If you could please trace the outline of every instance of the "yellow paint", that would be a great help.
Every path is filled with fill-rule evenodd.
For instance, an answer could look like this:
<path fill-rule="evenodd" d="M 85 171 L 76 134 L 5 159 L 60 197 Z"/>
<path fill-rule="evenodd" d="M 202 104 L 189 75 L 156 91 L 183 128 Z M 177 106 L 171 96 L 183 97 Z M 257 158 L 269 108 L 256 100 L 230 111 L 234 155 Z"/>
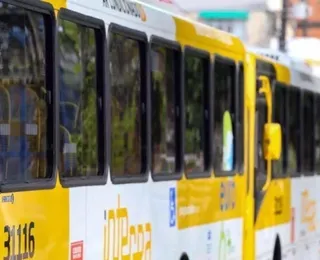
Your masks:
<path fill-rule="evenodd" d="M 274 65 L 277 75 L 277 81 L 287 84 L 290 82 L 290 73 L 288 68 L 279 64 L 273 60 L 251 53 L 247 53 L 245 66 L 246 70 L 245 75 L 245 123 L 245 134 L 247 138 L 245 142 L 245 169 L 249 176 L 248 187 L 248 195 L 245 199 L 244 224 L 243 258 L 247 260 L 255 260 L 255 231 L 266 228 L 271 228 L 276 225 L 289 222 L 291 215 L 291 200 L 290 196 L 291 192 L 291 184 L 290 179 L 280 179 L 276 180 L 269 178 L 269 181 L 265 187 L 264 197 L 258 210 L 258 217 L 254 219 L 255 206 L 254 185 L 254 160 L 256 152 L 255 149 L 255 142 L 254 138 L 249 138 L 255 135 L 255 122 L 256 92 L 256 62 L 258 58 Z M 272 102 L 269 96 L 268 109 L 268 122 L 271 123 Z M 269 160 L 267 164 L 267 173 L 271 177 L 271 161 Z"/>
<path fill-rule="evenodd" d="M 277 123 L 269 123 L 265 125 L 264 130 L 264 137 L 265 143 L 264 150 L 265 158 L 271 160 L 278 160 L 281 158 L 282 144 L 282 138 L 281 125 Z"/>
<path fill-rule="evenodd" d="M 179 229 L 183 229 L 196 226 L 234 218 L 238 218 L 242 216 L 244 192 L 245 188 L 245 176 L 236 176 L 231 178 L 211 178 L 199 180 L 190 180 L 184 179 L 178 182 L 177 187 L 177 224 Z M 207 51 L 212 55 L 217 54 L 234 60 L 235 62 L 240 61 L 244 62 L 245 52 L 243 44 L 238 38 L 226 33 L 205 25 L 174 17 L 176 28 L 176 40 L 183 46 L 189 46 Z M 229 187 L 229 199 L 220 199 L 221 185 L 227 185 L 233 183 L 235 188 Z M 229 208 L 222 210 L 222 204 Z"/>
<path fill-rule="evenodd" d="M 308 190 L 304 190 L 301 194 L 301 223 L 306 225 L 307 229 L 308 232 L 312 232 L 316 231 L 317 226 L 316 221 L 317 221 L 316 214 L 316 200 L 315 200 L 311 198 Z"/>
<path fill-rule="evenodd" d="M 10 256 L 21 254 L 21 259 L 45 260 L 58 259 L 69 259 L 69 190 L 62 188 L 58 180 L 55 188 L 51 190 L 46 190 L 10 193 L 2 193 L 0 196 L 0 227 L 1 231 L 0 240 L 0 259 L 5 259 L 8 255 L 8 249 L 5 245 L 10 247 Z M 66 0 L 51 0 L 50 2 L 56 10 L 66 6 Z M 25 248 L 25 240 L 27 244 L 27 248 Z M 11 232 L 9 237 L 8 232 Z"/>
<path fill-rule="evenodd" d="M 207 51 L 213 56 L 218 54 L 243 63 L 245 72 L 245 100 L 244 115 L 245 121 L 244 154 L 245 166 L 243 176 L 225 177 L 218 178 L 213 176 L 207 179 L 195 180 L 184 179 L 177 182 L 177 226 L 179 230 L 224 220 L 243 217 L 244 221 L 243 260 L 255 260 L 255 248 L 254 231 L 267 228 L 290 221 L 290 196 L 291 184 L 289 179 L 270 180 L 255 223 L 254 216 L 254 160 L 255 156 L 254 139 L 255 119 L 254 119 L 256 96 L 255 91 L 255 66 L 256 56 L 246 52 L 242 42 L 235 37 L 207 26 L 178 18 L 174 18 L 176 26 L 176 40 L 183 46 L 187 45 Z M 69 231 L 69 189 L 62 189 L 58 178 L 56 187 L 52 190 L 14 193 L 14 201 L 10 202 L 11 194 L 1 194 L 1 198 L 8 202 L 0 202 L 0 228 L 7 227 L 10 232 L 14 229 L 27 227 L 28 241 L 34 241 L 29 238 L 35 238 L 35 248 L 33 258 L 41 260 L 50 259 L 69 259 L 70 236 Z M 151 259 L 152 239 L 152 227 L 150 222 L 135 224 L 131 223 L 128 208 L 121 206 L 119 195 L 117 208 L 108 210 L 104 231 L 104 260 L 120 258 L 125 259 Z M 303 195 L 306 212 L 301 221 L 309 226 L 309 230 L 313 230 L 313 203 L 305 192 Z M 258 57 L 272 63 L 276 69 L 278 81 L 285 83 L 290 82 L 290 74 L 288 68 L 266 58 Z M 6 234 L 0 236 L 0 259 L 5 259 L 7 251 L 3 246 L 8 238 Z M 68 6 L 66 0 L 49 0 L 55 10 Z M 139 6 L 142 21 L 146 21 L 146 12 Z M 14 252 L 18 254 L 19 246 L 16 234 Z M 124 254 L 123 246 L 129 248 L 128 252 Z M 21 254 L 24 250 L 24 243 L 21 243 Z M 13 246 L 11 238 L 11 251 Z M 25 259 L 31 259 L 30 255 Z M 221 198 L 222 189 L 224 194 Z"/>
<path fill-rule="evenodd" d="M 51 3 L 55 10 L 59 10 L 61 8 L 66 8 L 66 6 L 67 0 L 46 0 L 45 2 Z"/>
<path fill-rule="evenodd" d="M 144 22 L 148 19 L 147 18 L 146 14 L 142 5 L 138 4 L 136 4 L 136 6 L 139 11 L 141 20 Z"/>
<path fill-rule="evenodd" d="M 254 53 L 248 52 L 255 60 L 258 59 L 266 62 L 273 65 L 275 68 L 277 76 L 277 81 L 286 84 L 290 84 L 291 77 L 289 68 L 288 67 L 283 65 L 272 59 L 264 56 L 260 56 L 260 55 Z"/>
<path fill-rule="evenodd" d="M 0 211 L 0 225 L 2 233 L 6 226 L 13 232 L 10 238 L 11 255 L 13 252 L 13 245 L 15 254 L 19 253 L 19 235 L 17 230 L 20 226 L 22 230 L 26 225 L 27 237 L 22 231 L 20 249 L 20 254 L 25 252 L 24 242 L 26 237 L 28 245 L 30 235 L 34 237 L 35 242 L 34 255 L 32 259 L 47 260 L 56 259 L 68 259 L 69 249 L 69 193 L 67 189 L 62 189 L 59 184 L 55 189 L 46 191 L 39 191 L 21 192 L 13 193 L 14 201 L 6 202 L 1 201 L 8 196 L 12 197 L 12 193 L 6 194 L 1 194 Z M 1 233 L 0 240 L 0 260 L 7 256 L 7 248 L 4 247 L 4 243 L 8 240 L 8 235 Z M 31 223 L 34 223 L 34 227 L 29 231 Z M 15 236 L 15 245 L 12 243 Z M 31 259 L 29 255 L 26 259 Z"/>
<path fill-rule="evenodd" d="M 244 205 L 244 214 L 243 245 L 242 243 L 243 254 L 242 259 L 247 260 L 255 260 L 255 245 L 254 222 L 254 162 L 253 158 L 255 158 L 254 149 L 255 140 L 251 137 L 255 135 L 255 125 L 254 125 L 256 98 L 256 60 L 253 55 L 247 54 L 245 61 L 245 105 L 245 142 L 245 173 L 247 173 L 246 178 L 247 187 L 246 188 L 247 192 L 245 198 Z"/>
<path fill-rule="evenodd" d="M 244 178 L 241 176 L 236 176 L 233 178 L 215 178 L 192 180 L 183 179 L 177 183 L 177 223 L 178 229 L 183 229 L 229 219 L 241 217 L 242 213 L 243 205 L 242 203 L 244 195 Z M 225 194 L 223 198 L 219 197 L 221 193 Z"/>
<path fill-rule="evenodd" d="M 129 212 L 127 207 L 122 207 L 120 201 L 120 195 L 118 195 L 118 201 L 117 208 L 108 210 L 108 212 L 105 211 L 104 241 L 103 245 L 104 249 L 104 260 L 123 259 L 135 259 L 133 260 L 146 259 L 151 260 L 151 256 L 152 252 L 151 248 L 152 242 L 152 226 L 150 222 L 139 224 L 131 224 L 130 219 Z M 128 247 L 128 251 L 124 249 Z"/>
<path fill-rule="evenodd" d="M 271 178 L 266 186 L 265 184 L 264 190 L 265 194 L 261 205 L 258 212 L 258 216 L 255 224 L 257 229 L 267 228 L 276 225 L 282 224 L 290 221 L 291 211 L 290 207 L 291 201 L 290 195 L 291 193 L 291 187 L 289 179 L 279 179 L 275 180 Z M 255 59 L 259 58 L 259 59 L 272 64 L 275 67 L 277 78 L 276 80 L 285 84 L 290 84 L 290 72 L 287 67 L 282 65 L 271 59 L 265 57 L 261 57 L 257 55 L 253 55 Z M 268 123 L 272 123 L 272 116 L 273 106 L 272 101 L 270 96 L 268 102 Z M 276 201 L 281 199 L 282 206 L 281 214 L 275 214 L 274 209 Z M 267 174 L 271 177 L 271 160 L 267 160 Z M 250 167 L 254 167 L 253 165 Z"/>
<path fill-rule="evenodd" d="M 243 61 L 245 53 L 245 50 L 242 42 L 238 38 L 226 33 L 200 23 L 195 23 L 175 17 L 174 16 L 174 20 L 176 25 L 176 40 L 183 46 L 187 45 L 210 52 L 212 54 L 216 53 L 223 56 L 233 59 L 236 61 Z"/>
<path fill-rule="evenodd" d="M 256 229 L 258 230 L 273 226 L 290 222 L 291 216 L 291 183 L 290 179 L 282 179 L 278 180 L 272 180 L 270 184 L 262 202 L 261 207 L 258 214 L 256 222 Z"/>

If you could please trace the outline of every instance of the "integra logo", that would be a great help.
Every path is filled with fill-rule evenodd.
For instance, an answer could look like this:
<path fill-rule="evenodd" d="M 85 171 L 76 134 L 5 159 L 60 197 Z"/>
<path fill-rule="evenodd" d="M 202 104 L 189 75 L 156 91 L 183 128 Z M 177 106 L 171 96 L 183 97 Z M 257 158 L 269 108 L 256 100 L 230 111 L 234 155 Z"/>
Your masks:
<path fill-rule="evenodd" d="M 146 21 L 146 15 L 141 5 L 136 3 L 131 2 L 127 0 L 103 0 L 103 6 L 110 9 L 126 14 L 127 14 L 140 19 L 143 21 Z"/>
<path fill-rule="evenodd" d="M 121 205 L 120 197 L 118 194 L 118 200 L 117 207 L 113 209 L 105 210 L 104 215 L 105 220 L 104 229 L 104 260 L 127 259 L 138 259 L 151 260 L 152 246 L 152 227 L 150 222 L 144 223 L 136 223 L 132 224 L 131 221 L 128 208 Z"/>

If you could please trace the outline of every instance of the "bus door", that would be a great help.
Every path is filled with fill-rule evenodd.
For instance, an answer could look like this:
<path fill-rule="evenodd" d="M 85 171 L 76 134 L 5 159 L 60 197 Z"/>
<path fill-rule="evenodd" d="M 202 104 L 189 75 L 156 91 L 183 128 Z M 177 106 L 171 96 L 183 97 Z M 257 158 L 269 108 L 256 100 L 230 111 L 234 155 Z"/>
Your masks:
<path fill-rule="evenodd" d="M 281 150 L 281 126 L 276 123 L 272 123 L 272 91 L 268 77 L 264 76 L 260 76 L 257 81 L 256 102 L 255 116 L 254 153 L 254 220 L 256 222 L 261 204 L 268 188 L 270 185 L 272 177 L 272 160 L 277 160 L 280 158 Z"/>
<path fill-rule="evenodd" d="M 257 93 L 255 115 L 255 141 L 254 148 L 255 146 L 254 159 L 254 199 L 254 219 L 256 220 L 261 203 L 265 194 L 265 190 L 263 189 L 267 181 L 267 177 L 268 167 L 267 162 L 264 157 L 263 145 L 264 139 L 264 127 L 267 122 L 268 124 L 268 108 L 265 96 Z"/>

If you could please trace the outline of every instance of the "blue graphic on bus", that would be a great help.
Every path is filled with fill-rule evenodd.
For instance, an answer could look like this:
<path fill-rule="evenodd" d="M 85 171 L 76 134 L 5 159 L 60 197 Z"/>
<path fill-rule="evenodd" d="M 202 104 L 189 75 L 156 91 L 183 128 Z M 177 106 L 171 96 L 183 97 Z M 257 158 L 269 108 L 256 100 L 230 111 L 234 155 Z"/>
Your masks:
<path fill-rule="evenodd" d="M 213 231 L 209 230 L 207 232 L 207 238 L 206 249 L 208 257 L 208 259 L 211 259 L 212 249 L 213 245 L 212 236 L 212 232 Z"/>
<path fill-rule="evenodd" d="M 169 191 L 169 218 L 170 216 L 169 223 L 170 227 L 174 227 L 176 224 L 176 192 L 175 188 L 171 187 Z"/>
<path fill-rule="evenodd" d="M 235 201 L 236 195 L 235 182 L 233 181 L 224 181 L 226 182 L 221 182 L 220 187 L 220 210 L 223 211 L 233 210 L 235 207 Z"/>

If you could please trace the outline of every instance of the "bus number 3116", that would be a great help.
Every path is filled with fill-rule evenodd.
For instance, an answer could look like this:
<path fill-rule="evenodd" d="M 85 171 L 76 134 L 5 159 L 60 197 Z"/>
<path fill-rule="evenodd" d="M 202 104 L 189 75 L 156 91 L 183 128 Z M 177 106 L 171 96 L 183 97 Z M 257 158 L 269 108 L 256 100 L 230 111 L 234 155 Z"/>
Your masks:
<path fill-rule="evenodd" d="M 12 259 L 17 260 L 30 259 L 34 257 L 35 251 L 35 238 L 33 234 L 33 231 L 35 227 L 35 222 L 31 222 L 16 226 L 15 225 L 11 226 L 8 225 L 4 226 L 4 247 L 7 253 L 3 260 L 10 260 Z"/>

